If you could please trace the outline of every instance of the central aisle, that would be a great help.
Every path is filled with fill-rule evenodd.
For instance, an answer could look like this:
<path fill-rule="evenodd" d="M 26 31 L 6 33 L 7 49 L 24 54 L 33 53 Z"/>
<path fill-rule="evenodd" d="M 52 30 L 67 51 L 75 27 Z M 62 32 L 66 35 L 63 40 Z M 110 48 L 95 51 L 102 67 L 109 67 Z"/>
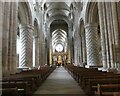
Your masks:
<path fill-rule="evenodd" d="M 77 83 L 71 76 L 63 67 L 58 67 L 60 68 L 56 68 L 50 75 L 47 79 L 39 88 L 34 94 L 34 95 L 43 94 L 82 94 L 79 96 L 86 96 L 80 87 Z"/>

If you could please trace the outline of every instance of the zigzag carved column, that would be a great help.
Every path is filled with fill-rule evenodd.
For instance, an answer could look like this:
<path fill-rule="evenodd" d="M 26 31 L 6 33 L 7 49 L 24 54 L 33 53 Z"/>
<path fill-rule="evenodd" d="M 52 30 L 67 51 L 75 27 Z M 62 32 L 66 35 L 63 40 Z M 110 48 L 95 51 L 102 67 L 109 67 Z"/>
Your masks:
<path fill-rule="evenodd" d="M 32 67 L 32 51 L 33 43 L 32 36 L 33 30 L 33 26 L 29 25 L 24 25 L 26 26 L 21 26 L 20 31 L 20 40 L 21 44 L 20 53 L 20 60 L 19 60 L 20 62 L 19 65 L 20 63 L 19 67 L 23 67 L 21 68 L 28 67 Z"/>
<path fill-rule="evenodd" d="M 86 41 L 87 55 L 87 66 L 90 67 L 96 67 L 100 66 L 99 63 L 99 56 L 98 47 L 97 42 L 98 44 L 97 39 L 98 41 L 97 33 L 98 29 L 97 31 L 97 25 L 95 24 L 88 24 L 85 26 L 86 34 Z"/>

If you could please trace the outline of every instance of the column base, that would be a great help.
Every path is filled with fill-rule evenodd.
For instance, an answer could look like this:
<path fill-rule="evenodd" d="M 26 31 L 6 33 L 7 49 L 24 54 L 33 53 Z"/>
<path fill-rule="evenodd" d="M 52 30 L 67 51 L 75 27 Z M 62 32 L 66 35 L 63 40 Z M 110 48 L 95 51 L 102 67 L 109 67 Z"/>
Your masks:
<path fill-rule="evenodd" d="M 117 74 L 120 74 L 120 68 L 117 68 Z"/>
<path fill-rule="evenodd" d="M 102 68 L 98 68 L 98 70 L 100 70 L 104 72 L 105 70 L 107 73 L 108 68 L 100 67 Z"/>
<path fill-rule="evenodd" d="M 108 67 L 107 72 L 110 72 L 117 73 L 117 69 L 115 68 L 109 68 Z"/>
<path fill-rule="evenodd" d="M 2 72 L 3 74 L 2 75 L 3 77 L 8 76 L 10 76 L 10 73 L 8 72 Z"/>
<path fill-rule="evenodd" d="M 85 68 L 100 68 L 104 66 L 101 65 L 97 66 L 99 65 L 96 66 L 86 65 L 85 64 Z"/>
<path fill-rule="evenodd" d="M 17 72 L 26 71 L 27 70 L 31 70 L 33 68 L 27 67 L 17 67 Z"/>

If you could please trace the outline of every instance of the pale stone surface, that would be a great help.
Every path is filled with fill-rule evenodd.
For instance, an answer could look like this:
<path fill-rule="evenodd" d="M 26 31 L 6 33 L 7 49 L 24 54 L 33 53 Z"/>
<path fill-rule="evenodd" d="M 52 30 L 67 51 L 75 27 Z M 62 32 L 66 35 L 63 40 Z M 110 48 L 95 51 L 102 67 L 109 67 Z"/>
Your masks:
<path fill-rule="evenodd" d="M 33 29 L 34 28 L 30 25 L 24 25 L 22 26 L 21 26 L 20 30 L 20 34 L 21 46 L 20 57 L 20 61 L 19 65 L 20 63 L 19 67 L 32 67 L 32 53 L 33 49 L 32 51 L 33 43 L 33 39 L 32 41 L 33 37 L 32 39 Z"/>
<path fill-rule="evenodd" d="M 3 10 L 4 4 L 0 2 L 0 7 L 1 5 L 0 12 L 1 13 L 0 20 L 0 78 L 2 78 L 2 37 L 3 33 L 2 35 L 3 27 L 2 29 L 3 19 Z M 0 88 L 2 88 L 2 85 L 0 83 Z M 2 93 L 0 90 L 0 95 Z"/>
<path fill-rule="evenodd" d="M 0 21 L 0 61 L 2 65 L 3 73 L 4 74 L 8 73 L 9 74 L 13 74 L 16 70 L 16 66 L 18 61 L 16 51 L 16 39 L 18 24 L 18 20 L 21 26 L 22 25 L 33 25 L 29 28 L 34 27 L 34 21 L 36 20 L 38 24 L 38 35 L 37 33 L 38 41 L 36 38 L 36 46 L 35 51 L 37 55 L 36 55 L 34 59 L 36 60 L 35 65 L 40 66 L 38 65 L 43 65 L 50 62 L 47 60 L 49 59 L 49 55 L 47 50 L 51 50 L 52 47 L 49 47 L 51 43 L 52 42 L 48 42 L 51 40 L 50 35 L 50 25 L 54 20 L 58 20 L 58 19 L 66 21 L 68 24 L 68 31 L 67 46 L 69 51 L 69 55 L 68 57 L 69 61 L 71 61 L 76 65 L 82 65 L 82 63 L 86 61 L 89 66 L 97 66 L 99 67 L 98 57 L 100 52 L 103 54 L 100 58 L 103 62 L 99 65 L 103 65 L 104 69 L 111 68 L 115 68 L 119 70 L 120 68 L 120 31 L 119 33 L 120 27 L 120 2 L 117 3 L 113 2 L 104 2 L 100 3 L 94 2 L 89 3 L 87 2 L 77 2 L 73 4 L 73 8 L 71 7 L 72 3 L 67 6 L 70 10 L 68 13 L 68 18 L 66 15 L 61 17 L 61 12 L 62 4 L 57 13 L 53 14 L 54 12 L 49 14 L 50 11 L 47 11 L 48 6 L 45 8 L 44 4 L 40 3 L 41 2 L 35 3 L 34 1 L 34 5 L 32 2 L 26 1 L 27 3 L 8 2 L 0 3 L 5 6 L 2 7 L 0 11 L 2 17 Z M 26 66 L 32 67 L 33 58 L 32 41 L 33 34 L 29 33 L 34 30 L 29 29 L 24 31 L 29 31 L 28 33 L 24 34 L 24 40 L 22 37 L 22 41 L 27 40 L 27 43 L 24 42 L 25 46 L 24 46 L 22 51 L 20 54 L 24 59 L 20 61 L 22 61 L 21 65 Z M 91 26 L 87 26 L 85 30 L 86 38 L 87 42 L 86 43 L 82 42 L 85 38 L 85 36 L 81 34 L 81 28 L 85 28 L 86 24 L 87 24 Z M 100 33 L 101 37 L 99 42 L 97 42 L 97 25 L 101 26 L 100 27 Z M 99 44 L 96 43 L 100 43 L 101 41 L 101 50 L 98 50 L 97 48 Z M 89 24 L 93 24 L 93 23 L 97 24 L 95 28 Z M 73 14 L 73 18 L 69 18 L 69 14 Z M 81 21 L 84 23 L 83 26 L 80 26 Z M 98 15 L 100 20 L 95 20 L 95 19 L 99 19 L 97 17 Z M 74 34 L 78 35 L 80 36 L 74 36 Z M 51 3 L 53 5 L 57 3 Z M 54 8 L 50 9 L 54 11 Z M 28 63 L 23 63 L 24 61 Z M 72 43 L 72 39 L 73 37 L 73 41 Z M 49 48 L 51 49 L 46 49 Z M 86 57 L 87 54 L 87 59 Z"/>
<path fill-rule="evenodd" d="M 34 95 L 39 94 L 80 94 L 80 96 L 83 95 L 81 96 L 86 96 L 82 89 L 80 87 L 72 77 L 68 73 L 63 67 L 62 67 L 55 69 L 53 72 L 47 79 L 39 88 L 34 94 Z"/>
<path fill-rule="evenodd" d="M 106 22 L 107 26 L 107 30 L 108 34 L 107 33 L 108 37 L 108 41 L 109 51 L 108 49 L 109 53 L 109 64 L 108 62 L 109 66 L 110 67 L 114 67 L 113 61 L 114 63 L 113 58 L 113 45 L 112 45 L 114 38 L 112 35 L 113 30 L 111 29 L 113 29 L 111 25 L 111 12 L 110 7 L 111 9 L 110 3 L 106 3 L 106 10 L 109 10 L 105 12 L 107 13 L 106 14 L 107 18 L 106 16 L 107 24 Z"/>
<path fill-rule="evenodd" d="M 98 31 L 97 26 L 99 25 L 95 24 L 88 24 L 85 26 L 86 34 L 86 40 L 87 54 L 87 65 L 90 66 L 95 67 L 93 66 L 97 67 L 100 66 L 99 62 L 99 58 L 98 43 L 98 38 L 97 33 Z"/>
<path fill-rule="evenodd" d="M 101 37 L 100 36 L 101 40 L 101 45 L 102 53 L 101 51 L 102 55 L 102 59 L 101 57 L 102 60 L 103 68 L 107 68 L 107 62 L 106 51 L 105 48 L 106 50 L 105 41 L 105 28 L 104 23 L 105 23 L 103 15 L 104 16 L 103 14 L 105 13 L 103 11 L 105 10 L 103 6 L 104 3 L 102 2 L 98 2 L 98 6 L 99 18 L 100 27 Z"/>

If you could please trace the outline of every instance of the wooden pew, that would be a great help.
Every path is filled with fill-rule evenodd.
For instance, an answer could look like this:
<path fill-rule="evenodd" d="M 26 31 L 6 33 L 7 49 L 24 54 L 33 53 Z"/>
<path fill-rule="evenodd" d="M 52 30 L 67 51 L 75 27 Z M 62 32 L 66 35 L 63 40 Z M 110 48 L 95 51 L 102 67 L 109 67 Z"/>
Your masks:
<path fill-rule="evenodd" d="M 65 66 L 67 70 L 79 84 L 83 89 L 86 93 L 87 94 L 91 96 L 95 95 L 93 94 L 95 89 L 93 86 L 97 86 L 98 83 L 103 84 L 120 84 L 120 74 L 115 74 L 112 72 L 103 72 L 95 69 L 91 69 L 83 68 L 75 66 L 74 66 L 69 65 Z"/>
<path fill-rule="evenodd" d="M 37 89 L 42 83 L 49 75 L 55 68 L 56 67 L 42 66 L 40 70 L 36 69 L 32 70 L 26 70 L 19 73 L 10 75 L 11 76 L 3 77 L 4 78 L 0 81 L 3 83 L 3 88 L 12 88 L 17 87 L 18 89 L 18 94 L 21 90 L 23 94 L 20 96 L 24 96 L 22 95 L 25 94 L 25 96 L 31 96 Z"/>
<path fill-rule="evenodd" d="M 120 96 L 120 84 L 98 84 L 97 87 L 97 91 L 94 93 L 98 96 Z M 94 87 L 96 87 L 95 85 Z"/>
<path fill-rule="evenodd" d="M 91 75 L 91 73 L 88 75 L 83 74 L 85 75 L 81 77 L 83 78 L 80 78 L 81 81 L 79 83 L 83 88 L 87 85 L 90 79 L 109 79 L 113 78 L 111 79 L 116 78 L 120 78 L 120 75 L 110 74 L 100 74 L 92 73 Z"/>
<path fill-rule="evenodd" d="M 18 92 L 17 88 L 2 88 L 4 89 L 0 89 L 1 92 L 2 90 L 2 95 L 0 96 L 19 96 L 18 93 Z"/>
<path fill-rule="evenodd" d="M 27 82 L 3 82 L 2 85 L 3 90 L 4 89 L 13 88 L 17 88 L 19 96 L 30 96 L 31 92 L 30 87 L 29 87 Z"/>
<path fill-rule="evenodd" d="M 97 84 L 120 84 L 120 78 L 107 78 L 105 79 L 91 79 L 89 80 L 87 86 L 86 84 L 86 88 L 85 86 L 84 89 L 82 90 L 84 90 L 86 94 L 93 96 L 94 95 L 94 91 L 97 89 L 92 86 L 97 86 Z"/>
<path fill-rule="evenodd" d="M 4 77 L 2 81 L 3 83 L 7 82 L 11 83 L 12 82 L 16 83 L 19 82 L 27 82 L 31 92 L 34 92 L 36 89 L 35 82 L 34 78 L 30 77 L 23 77 L 19 76 L 21 77 L 18 76 L 16 77 Z"/>

